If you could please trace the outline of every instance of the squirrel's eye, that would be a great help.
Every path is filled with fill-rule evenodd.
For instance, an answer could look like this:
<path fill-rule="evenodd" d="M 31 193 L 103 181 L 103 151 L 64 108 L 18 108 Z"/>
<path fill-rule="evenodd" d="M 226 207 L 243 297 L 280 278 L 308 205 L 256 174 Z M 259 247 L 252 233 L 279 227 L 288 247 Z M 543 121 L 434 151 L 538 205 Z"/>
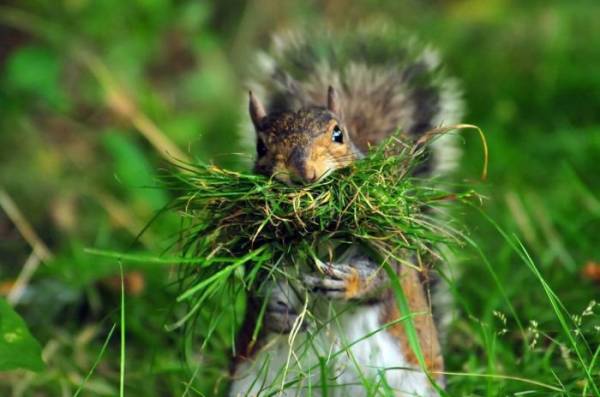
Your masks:
<path fill-rule="evenodd" d="M 332 131 L 332 140 L 337 143 L 343 143 L 344 139 L 343 136 L 343 132 L 339 126 L 337 125 L 335 125 Z"/>
<path fill-rule="evenodd" d="M 258 138 L 256 146 L 257 153 L 259 157 L 265 156 L 267 152 L 267 148 L 262 139 Z"/>

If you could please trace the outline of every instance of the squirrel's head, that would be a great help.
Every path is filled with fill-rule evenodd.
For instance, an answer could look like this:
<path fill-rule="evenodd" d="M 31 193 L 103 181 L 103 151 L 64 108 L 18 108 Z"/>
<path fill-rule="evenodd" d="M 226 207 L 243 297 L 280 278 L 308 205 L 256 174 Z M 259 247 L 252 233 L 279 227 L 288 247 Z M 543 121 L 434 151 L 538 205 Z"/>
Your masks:
<path fill-rule="evenodd" d="M 327 106 L 321 107 L 306 107 L 294 112 L 281 112 L 268 114 L 258 99 L 250 91 L 249 104 L 250 115 L 256 131 L 256 143 L 257 156 L 255 164 L 255 171 L 266 176 L 272 176 L 281 181 L 290 184 L 295 182 L 304 183 L 314 182 L 329 172 L 347 166 L 360 157 L 360 153 L 352 142 L 339 116 L 339 104 L 335 90 L 330 86 L 328 92 Z"/>

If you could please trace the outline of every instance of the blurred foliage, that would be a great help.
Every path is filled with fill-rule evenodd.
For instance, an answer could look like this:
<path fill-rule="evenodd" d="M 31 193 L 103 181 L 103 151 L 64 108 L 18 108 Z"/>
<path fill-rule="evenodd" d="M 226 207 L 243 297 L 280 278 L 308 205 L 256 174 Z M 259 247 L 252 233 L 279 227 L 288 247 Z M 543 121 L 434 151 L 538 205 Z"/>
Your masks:
<path fill-rule="evenodd" d="M 36 371 L 43 369 L 44 365 L 41 359 L 41 348 L 39 344 L 31 335 L 24 322 L 8 303 L 4 299 L 0 298 L 0 335 L 2 335 L 2 344 L 0 344 L 0 371 L 12 370 L 16 368 L 24 368 Z"/>
<path fill-rule="evenodd" d="M 16 307 L 42 345 L 47 369 L 41 373 L 15 372 L 0 374 L 0 395 L 73 395 L 99 357 L 100 361 L 83 390 L 83 395 L 116 395 L 119 382 L 119 340 L 113 334 L 104 353 L 102 347 L 113 324 L 118 323 L 119 289 L 117 262 L 85 253 L 85 246 L 125 252 L 139 250 L 161 253 L 175 241 L 179 222 L 174 216 L 162 216 L 138 239 L 137 235 L 171 197 L 157 186 L 156 174 L 165 164 L 165 140 L 190 157 L 236 168 L 237 151 L 246 150 L 238 143 L 238 126 L 244 118 L 244 76 L 257 48 L 265 45 L 271 32 L 284 28 L 320 25 L 342 30 L 360 23 L 385 23 L 403 26 L 443 50 L 450 74 L 461 79 L 469 111 L 464 121 L 482 126 L 491 147 L 489 180 L 477 188 L 489 197 L 483 208 L 500 225 L 523 240 L 547 280 L 571 313 L 582 313 L 599 288 L 579 274 L 586 261 L 597 261 L 600 242 L 600 112 L 600 24 L 600 4 L 596 0 L 519 2 L 515 0 L 409 1 L 360 0 L 292 1 L 258 0 L 254 1 L 80 0 L 15 0 L 0 7 L 0 186 L 12 199 L 54 256 L 38 268 Z M 462 252 L 455 286 L 460 306 L 449 335 L 446 358 L 449 371 L 515 375 L 555 385 L 558 377 L 569 393 L 583 395 L 584 379 L 539 283 L 499 234 L 477 211 L 463 210 L 472 235 L 490 261 L 503 293 L 475 252 Z M 140 263 L 127 266 L 127 396 L 213 395 L 225 387 L 231 340 L 226 324 L 220 336 L 220 351 L 206 351 L 178 331 L 166 332 L 163 326 L 173 319 L 174 286 L 169 285 L 169 268 Z M 4 211 L 0 211 L 0 292 L 7 293 L 32 250 Z M 450 395 L 503 395 L 540 389 L 518 381 L 450 376 Z M 477 137 L 466 135 L 461 178 L 473 183 L 481 168 L 481 154 Z M 584 316 L 578 327 L 591 336 L 588 352 L 598 347 L 598 315 Z M 540 340 L 532 349 L 533 326 L 524 338 L 518 324 L 527 327 L 533 319 L 539 326 Z M 505 295 L 519 318 L 511 314 Z M 497 313 L 507 313 L 506 324 Z M 598 364 L 590 370 L 598 377 Z"/>

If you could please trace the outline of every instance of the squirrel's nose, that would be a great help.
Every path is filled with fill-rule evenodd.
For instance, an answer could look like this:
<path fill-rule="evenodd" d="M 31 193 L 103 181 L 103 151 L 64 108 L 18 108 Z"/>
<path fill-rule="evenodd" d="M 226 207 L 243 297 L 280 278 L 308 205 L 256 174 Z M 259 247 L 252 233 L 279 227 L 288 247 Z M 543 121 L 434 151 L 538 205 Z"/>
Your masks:
<path fill-rule="evenodd" d="M 293 169 L 289 169 L 289 178 L 292 183 L 301 185 L 315 182 L 318 178 L 316 172 L 308 170 L 305 168 L 299 170 L 295 168 L 291 168 Z"/>
<path fill-rule="evenodd" d="M 288 158 L 287 167 L 290 173 L 290 178 L 293 182 L 298 183 L 308 183 L 312 182 L 316 179 L 314 173 L 307 172 L 306 161 L 306 152 L 303 148 L 295 147 L 291 152 Z"/>

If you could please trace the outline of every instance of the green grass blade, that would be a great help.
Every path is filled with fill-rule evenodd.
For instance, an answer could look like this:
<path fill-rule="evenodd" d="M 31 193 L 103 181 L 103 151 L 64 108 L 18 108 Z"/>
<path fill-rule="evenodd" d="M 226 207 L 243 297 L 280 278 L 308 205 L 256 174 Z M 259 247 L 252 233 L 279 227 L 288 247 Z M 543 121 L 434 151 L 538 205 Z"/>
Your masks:
<path fill-rule="evenodd" d="M 120 397 L 124 397 L 125 376 L 126 350 L 126 331 L 125 298 L 125 293 L 124 274 L 123 265 L 121 261 L 119 261 L 121 284 L 121 307 L 120 311 L 121 329 L 120 365 L 120 381 L 119 392 Z"/>
<path fill-rule="evenodd" d="M 105 340 L 97 357 L 92 366 L 79 386 L 73 395 L 73 397 L 77 397 L 83 389 L 88 381 L 91 377 L 104 354 L 107 348 L 111 338 L 118 324 L 114 323 L 109 332 Z"/>

